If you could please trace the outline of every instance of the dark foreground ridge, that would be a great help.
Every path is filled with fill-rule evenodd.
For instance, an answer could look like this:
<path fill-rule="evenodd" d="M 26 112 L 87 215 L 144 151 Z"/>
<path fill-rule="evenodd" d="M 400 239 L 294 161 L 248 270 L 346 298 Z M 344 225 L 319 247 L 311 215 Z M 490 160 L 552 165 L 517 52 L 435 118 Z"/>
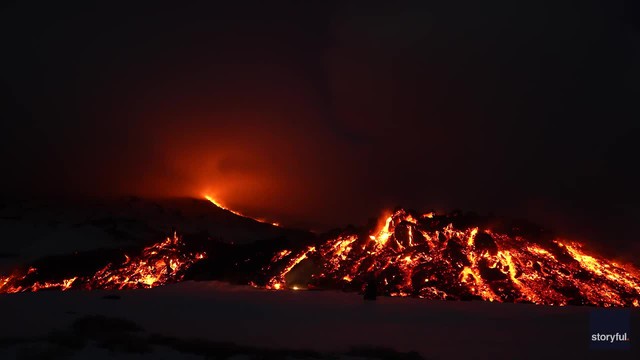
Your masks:
<path fill-rule="evenodd" d="M 121 354 L 156 354 L 160 356 L 187 354 L 216 359 L 225 359 L 238 356 L 251 359 L 339 359 L 342 355 L 368 360 L 422 360 L 422 356 L 416 352 L 402 352 L 382 347 L 353 347 L 345 351 L 325 352 L 310 350 L 254 347 L 227 342 L 217 342 L 194 338 L 183 338 L 147 332 L 135 323 L 125 319 L 95 315 L 90 315 L 77 318 L 68 329 L 51 331 L 47 336 L 28 338 L 0 338 L 0 348 L 15 347 L 16 357 L 26 359 L 65 358 L 80 354 L 84 350 L 92 347 L 108 351 L 111 357 Z"/>

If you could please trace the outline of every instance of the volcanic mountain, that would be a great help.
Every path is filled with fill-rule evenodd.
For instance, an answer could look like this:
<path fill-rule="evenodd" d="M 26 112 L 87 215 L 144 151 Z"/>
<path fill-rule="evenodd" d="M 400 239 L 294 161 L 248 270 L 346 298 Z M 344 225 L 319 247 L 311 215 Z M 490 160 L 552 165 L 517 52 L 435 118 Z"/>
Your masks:
<path fill-rule="evenodd" d="M 220 280 L 276 290 L 291 289 L 337 289 L 360 292 L 366 284 L 375 284 L 378 294 L 393 296 L 411 296 L 429 299 L 464 300 L 475 299 L 502 302 L 521 302 L 552 305 L 640 306 L 640 272 L 631 266 L 618 263 L 588 252 L 579 243 L 557 238 L 538 226 L 524 222 L 457 212 L 446 214 L 423 213 L 399 208 L 383 218 L 377 226 L 337 230 L 321 235 L 286 230 L 270 224 L 261 224 L 243 216 L 225 212 L 225 216 L 252 226 L 264 226 L 270 229 L 261 240 L 239 244 L 221 240 L 215 226 L 211 226 L 205 231 L 192 232 L 179 226 L 162 241 L 145 246 L 93 250 L 71 254 L 45 257 L 15 269 L 0 278 L 0 292 L 36 291 L 43 289 L 107 289 L 146 288 L 184 280 Z M 222 210 L 207 202 L 208 206 L 218 211 Z M 200 207 L 204 201 L 195 200 Z"/>

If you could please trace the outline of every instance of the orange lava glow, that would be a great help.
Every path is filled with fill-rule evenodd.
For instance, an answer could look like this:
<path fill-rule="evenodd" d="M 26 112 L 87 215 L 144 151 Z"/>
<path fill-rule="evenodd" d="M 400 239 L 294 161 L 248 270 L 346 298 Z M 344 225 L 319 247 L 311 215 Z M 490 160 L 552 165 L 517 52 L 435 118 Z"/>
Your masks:
<path fill-rule="evenodd" d="M 224 206 L 218 201 L 211 196 L 206 194 L 202 196 L 210 202 L 216 206 L 222 209 L 230 212 L 238 216 L 251 219 L 262 223 L 266 223 L 279 228 L 280 224 L 276 222 L 270 222 L 264 219 L 259 218 L 255 218 L 248 216 Z"/>
<path fill-rule="evenodd" d="M 359 291 L 367 284 L 375 283 L 378 293 L 390 296 L 411 296 L 428 299 L 463 300 L 482 300 L 494 302 L 521 302 L 556 306 L 577 305 L 640 307 L 640 271 L 632 266 L 620 264 L 588 251 L 579 243 L 551 237 L 536 230 L 523 231 L 514 223 L 490 226 L 490 220 L 458 215 L 419 214 L 400 209 L 380 220 L 378 225 L 369 232 L 351 229 L 334 236 L 317 238 L 293 248 L 278 247 L 265 253 L 253 251 L 241 255 L 244 262 L 255 256 L 261 261 L 245 273 L 248 284 L 274 290 L 341 289 Z M 109 264 L 96 271 L 94 266 L 88 276 L 73 275 L 54 281 L 41 281 L 43 276 L 35 266 L 0 277 L 0 293 L 32 292 L 48 289 L 62 290 L 77 289 L 125 289 L 150 288 L 183 280 L 186 272 L 195 263 L 208 257 L 206 252 L 193 252 L 175 233 L 162 241 L 145 248 L 137 254 L 125 255 L 122 262 Z M 244 216 L 225 208 L 208 195 L 210 202 L 237 215 Z M 216 247 L 205 247 L 210 254 L 217 252 Z"/>
<path fill-rule="evenodd" d="M 111 263 L 98 271 L 94 275 L 87 277 L 80 277 L 76 276 L 56 282 L 27 282 L 29 276 L 37 275 L 38 269 L 31 267 L 25 274 L 14 274 L 4 277 L 0 276 L 0 293 L 34 292 L 45 289 L 55 289 L 63 291 L 73 288 L 78 289 L 125 289 L 150 288 L 182 280 L 184 271 L 194 263 L 205 258 L 207 253 L 191 253 L 183 251 L 181 238 L 174 234 L 163 241 L 145 248 L 139 255 L 132 257 L 125 255 L 125 262 L 118 264 Z"/>
<path fill-rule="evenodd" d="M 169 237 L 164 241 L 145 248 L 140 256 L 132 259 L 127 258 L 127 261 L 119 266 L 108 265 L 96 273 L 89 282 L 89 288 L 114 289 L 137 288 L 148 288 L 182 280 L 180 271 L 188 267 L 197 261 L 205 258 L 206 253 L 182 253 L 180 246 L 180 239 L 175 233 L 173 237 Z"/>
<path fill-rule="evenodd" d="M 311 247 L 301 252 L 283 251 L 273 259 L 267 270 L 279 269 L 267 284 L 267 288 L 279 290 L 288 289 L 286 278 L 302 260 L 313 261 L 320 270 L 313 274 L 310 282 L 311 286 L 342 283 L 346 286 L 364 285 L 371 276 L 375 277 L 383 293 L 392 296 L 413 296 L 432 299 L 457 299 L 472 298 L 501 302 L 524 302 L 559 306 L 589 304 L 600 306 L 640 306 L 640 272 L 633 267 L 624 266 L 584 251 L 580 244 L 557 239 L 543 245 L 519 236 L 497 233 L 487 228 L 473 227 L 458 229 L 451 223 L 442 224 L 437 215 L 430 213 L 414 216 L 403 209 L 381 220 L 382 225 L 370 235 L 363 237 L 352 234 L 343 234 L 317 247 Z"/>

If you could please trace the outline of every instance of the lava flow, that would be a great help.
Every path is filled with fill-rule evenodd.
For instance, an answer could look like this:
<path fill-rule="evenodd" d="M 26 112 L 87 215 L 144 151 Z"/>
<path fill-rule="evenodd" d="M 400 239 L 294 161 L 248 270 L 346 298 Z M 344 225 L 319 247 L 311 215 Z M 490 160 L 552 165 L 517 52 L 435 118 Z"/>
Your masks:
<path fill-rule="evenodd" d="M 274 273 L 265 284 L 266 288 L 278 290 L 303 286 L 311 288 L 336 288 L 359 290 L 373 278 L 380 293 L 392 296 L 413 296 L 430 299 L 478 299 L 501 302 L 525 302 L 550 305 L 640 306 L 640 273 L 637 269 L 610 261 L 598 256 L 586 254 L 579 243 L 554 239 L 527 239 L 525 231 L 513 228 L 503 233 L 492 231 L 488 223 L 473 227 L 450 216 L 430 213 L 419 215 L 403 210 L 399 210 L 386 218 L 383 225 L 371 234 L 344 233 L 317 246 L 312 246 L 296 252 L 284 250 L 276 254 L 264 271 Z M 286 281 L 296 272 L 296 266 L 304 261 L 309 261 L 316 265 L 306 284 Z"/>
<path fill-rule="evenodd" d="M 203 195 L 204 198 L 219 208 L 230 212 L 235 215 L 246 218 L 254 220 L 258 222 L 264 223 L 279 227 L 280 225 L 279 223 L 275 222 L 270 222 L 264 219 L 258 218 L 254 218 L 241 213 L 224 206 L 218 201 L 212 197 L 208 195 Z"/>
<path fill-rule="evenodd" d="M 124 289 L 149 288 L 179 281 L 184 277 L 184 271 L 194 263 L 205 258 L 207 253 L 185 251 L 184 244 L 178 236 L 175 234 L 154 245 L 144 248 L 140 254 L 131 258 L 125 254 L 125 262 L 118 264 L 110 263 L 90 276 L 76 276 L 56 281 L 38 281 L 38 269 L 30 266 L 27 271 L 21 273 L 17 272 L 8 276 L 0 276 L 0 293 L 33 292 L 45 289 L 67 290 L 72 288 L 77 289 Z"/>
<path fill-rule="evenodd" d="M 277 290 L 290 289 L 340 289 L 348 291 L 362 291 L 366 284 L 373 284 L 380 295 L 416 297 L 430 299 L 459 300 L 482 300 L 500 302 L 519 302 L 559 306 L 580 305 L 640 307 L 640 271 L 629 265 L 624 265 L 587 252 L 580 243 L 555 238 L 549 233 L 531 224 L 469 214 L 454 213 L 445 215 L 425 214 L 400 209 L 383 218 L 379 226 L 371 231 L 350 228 L 335 235 L 312 236 L 294 240 L 283 238 L 240 245 L 235 245 L 213 240 L 207 235 L 191 234 L 186 241 L 175 235 L 142 250 L 137 256 L 126 257 L 124 261 L 79 268 L 60 261 L 46 269 L 39 269 L 38 263 L 8 276 L 0 276 L 0 293 L 26 292 L 47 289 L 122 289 L 149 288 L 188 279 L 227 281 Z M 74 258 L 81 264 L 92 263 L 86 258 Z"/>

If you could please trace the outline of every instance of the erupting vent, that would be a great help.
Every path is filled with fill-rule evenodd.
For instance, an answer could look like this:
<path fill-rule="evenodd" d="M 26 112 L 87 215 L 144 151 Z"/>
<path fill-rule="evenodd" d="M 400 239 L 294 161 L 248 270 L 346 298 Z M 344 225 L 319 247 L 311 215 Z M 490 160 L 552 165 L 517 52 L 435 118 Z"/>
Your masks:
<path fill-rule="evenodd" d="M 496 233 L 487 228 L 473 227 L 458 229 L 454 227 L 447 216 L 435 216 L 432 212 L 419 216 L 399 209 L 386 219 L 383 226 L 371 235 L 343 234 L 319 246 L 312 246 L 300 252 L 284 250 L 274 256 L 271 264 L 264 269 L 267 273 L 275 271 L 266 284 L 266 288 L 278 290 L 295 287 L 286 281 L 297 265 L 307 259 L 317 265 L 308 283 L 308 287 L 361 289 L 368 282 L 375 278 L 379 292 L 393 296 L 416 296 L 429 299 L 479 299 L 502 302 L 529 302 L 538 304 L 557 305 L 640 306 L 640 273 L 636 269 L 609 261 L 597 256 L 587 255 L 578 243 L 556 240 L 534 242 L 521 236 Z"/>

